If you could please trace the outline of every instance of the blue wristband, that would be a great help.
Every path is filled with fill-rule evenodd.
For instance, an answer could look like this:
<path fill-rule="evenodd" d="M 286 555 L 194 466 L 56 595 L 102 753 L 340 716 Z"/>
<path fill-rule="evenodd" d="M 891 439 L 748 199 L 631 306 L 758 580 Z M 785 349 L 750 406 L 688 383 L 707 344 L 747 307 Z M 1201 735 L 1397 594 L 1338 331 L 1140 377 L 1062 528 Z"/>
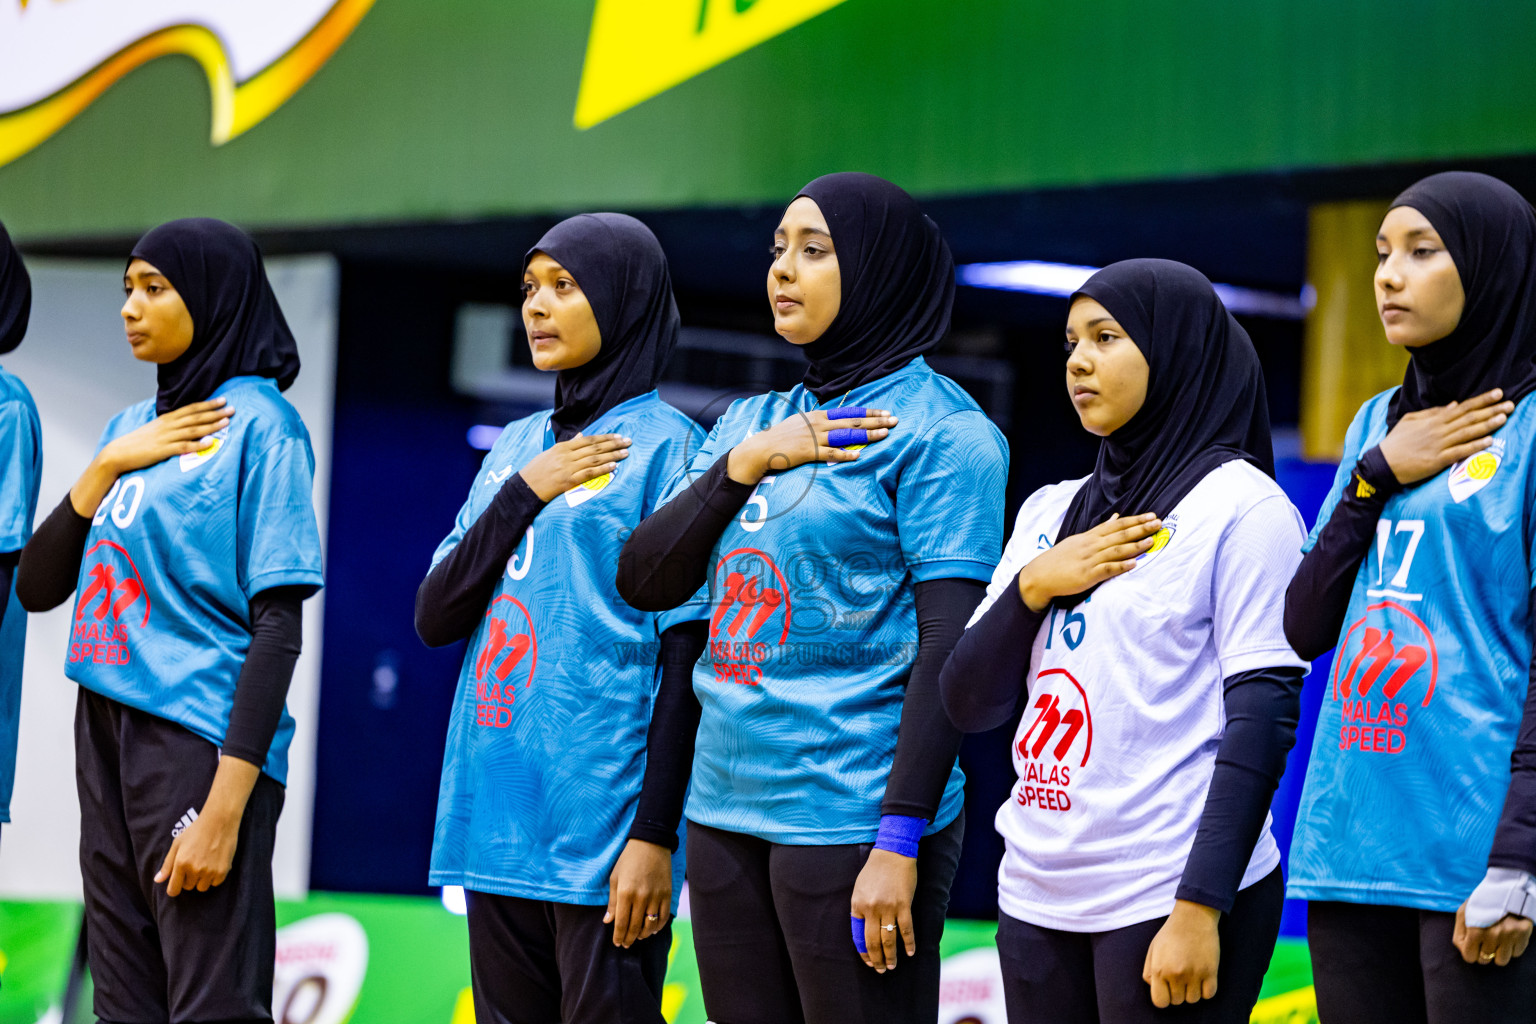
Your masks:
<path fill-rule="evenodd" d="M 827 418 L 832 420 L 854 418 L 864 418 L 867 411 L 865 407 L 839 407 L 827 410 Z"/>
<path fill-rule="evenodd" d="M 862 428 L 838 428 L 829 432 L 827 441 L 828 447 L 845 447 L 855 445 L 863 445 L 868 443 L 868 431 Z"/>
<path fill-rule="evenodd" d="M 857 917 L 851 917 L 853 943 L 857 951 L 862 954 L 867 954 L 867 947 L 865 937 L 865 920 Z"/>
<path fill-rule="evenodd" d="M 890 814 L 882 815 L 874 847 L 915 859 L 918 855 L 919 841 L 928 822 L 926 818 Z"/>

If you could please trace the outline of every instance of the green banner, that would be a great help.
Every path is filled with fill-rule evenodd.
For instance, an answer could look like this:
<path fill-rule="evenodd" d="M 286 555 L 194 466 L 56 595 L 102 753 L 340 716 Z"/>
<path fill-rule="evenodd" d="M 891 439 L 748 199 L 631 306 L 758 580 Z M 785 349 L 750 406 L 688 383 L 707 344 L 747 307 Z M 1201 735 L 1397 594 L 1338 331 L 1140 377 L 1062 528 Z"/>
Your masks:
<path fill-rule="evenodd" d="M 465 918 L 446 912 L 437 900 L 406 897 L 316 894 L 301 902 L 279 902 L 274 1021 L 287 1024 L 473 1024 Z M 75 1021 L 60 1021 L 58 1016 L 81 913 L 77 904 L 57 902 L 0 902 L 0 1024 L 71 1024 L 92 1020 L 88 990 Z M 940 1024 L 1006 1024 L 993 923 L 950 921 L 943 937 Z M 1305 943 L 1282 939 L 1276 951 L 1252 1020 L 1257 1024 L 1310 1024 L 1317 1019 Z M 689 924 L 681 920 L 674 925 L 674 941 L 663 998 L 663 1015 L 670 1024 L 706 1024 Z"/>
<path fill-rule="evenodd" d="M 926 196 L 1536 151 L 1536 20 L 1525 0 L 1489 0 L 1472 11 L 1458 0 L 1170 0 L 1083 0 L 1069 4 L 1033 0 L 604 0 L 586 2 L 380 0 L 356 5 L 322 47 L 307 37 L 251 74 L 284 73 L 266 92 L 222 77 L 206 31 L 116 77 L 58 129 L 0 167 L 0 215 L 23 240 L 133 232 L 172 216 L 210 214 L 261 227 L 472 218 L 601 207 L 632 208 L 783 200 L 808 178 L 831 169 L 869 169 Z M 22 4 L 16 31 L 77 4 Z M 52 79 L 27 92 L 25 79 L 12 91 L 22 99 L 55 87 Z M 136 61 L 150 51 L 121 42 Z"/>

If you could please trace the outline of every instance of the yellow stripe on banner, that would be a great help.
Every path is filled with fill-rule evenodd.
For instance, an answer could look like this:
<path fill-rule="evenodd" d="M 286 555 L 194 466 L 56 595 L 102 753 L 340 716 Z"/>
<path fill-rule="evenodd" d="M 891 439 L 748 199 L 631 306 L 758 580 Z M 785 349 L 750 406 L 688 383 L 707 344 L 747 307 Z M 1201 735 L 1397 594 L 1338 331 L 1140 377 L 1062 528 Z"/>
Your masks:
<path fill-rule="evenodd" d="M 1318 1020 L 1314 987 L 1308 987 L 1259 1000 L 1255 1006 L 1251 1018 L 1251 1024 L 1317 1024 Z"/>
<path fill-rule="evenodd" d="M 1304 458 L 1334 462 L 1341 456 L 1345 432 L 1356 411 L 1370 397 L 1401 382 L 1407 362 L 1406 352 L 1387 343 L 1376 308 L 1373 279 L 1376 265 L 1373 241 L 1388 207 L 1388 202 L 1356 201 L 1313 205 L 1310 211 L 1306 278 L 1316 291 L 1316 303 L 1306 319 L 1300 411 L 1300 428 Z"/>
<path fill-rule="evenodd" d="M 449 1024 L 476 1024 L 472 987 L 467 986 L 458 993 Z"/>
<path fill-rule="evenodd" d="M 840 4 L 845 0 L 597 0 L 574 116 L 576 128 L 587 129 L 673 87 Z"/>
<path fill-rule="evenodd" d="M 18 159 L 55 134 L 116 83 L 132 71 L 159 57 L 185 55 L 199 62 L 209 83 L 212 103 L 211 143 L 220 146 L 262 121 L 296 93 L 334 53 L 356 27 L 376 0 L 338 0 L 315 27 L 286 53 L 247 82 L 236 85 L 224 46 L 215 34 L 202 26 L 188 25 L 170 27 L 134 42 L 56 94 L 18 111 L 0 115 L 0 167 Z"/>

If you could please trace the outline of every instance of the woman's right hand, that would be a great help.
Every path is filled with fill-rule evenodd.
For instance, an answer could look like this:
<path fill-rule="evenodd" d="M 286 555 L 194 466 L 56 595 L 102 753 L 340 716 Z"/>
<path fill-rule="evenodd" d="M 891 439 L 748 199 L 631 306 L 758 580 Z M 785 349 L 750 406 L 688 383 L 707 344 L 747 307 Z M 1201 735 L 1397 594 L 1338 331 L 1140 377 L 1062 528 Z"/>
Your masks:
<path fill-rule="evenodd" d="M 1032 611 L 1043 612 L 1055 598 L 1077 594 L 1134 568 L 1137 557 L 1149 550 L 1163 524 L 1154 513 L 1122 518 L 1117 513 L 1104 523 L 1087 531 L 1064 538 L 1029 562 L 1018 574 L 1018 586 L 1022 600 Z"/>
<path fill-rule="evenodd" d="M 1398 483 L 1408 485 L 1432 477 L 1444 469 L 1490 446 L 1492 433 L 1504 425 L 1515 403 L 1502 401 L 1503 390 L 1495 389 L 1468 400 L 1404 414 L 1380 444 L 1381 451 Z"/>
<path fill-rule="evenodd" d="M 617 434 L 604 434 L 588 436 L 579 434 L 540 453 L 520 470 L 521 477 L 540 499 L 547 503 L 570 489 L 614 470 L 618 461 L 626 458 L 633 439 Z"/>
<path fill-rule="evenodd" d="M 157 464 L 169 458 L 198 451 L 209 436 L 228 426 L 235 409 L 227 406 L 225 398 L 189 404 L 162 415 L 105 445 L 71 490 L 71 502 L 76 512 L 83 517 L 92 517 L 114 482 L 122 475 Z"/>
<path fill-rule="evenodd" d="M 756 486 L 769 471 L 784 471 L 813 461 L 834 462 L 850 462 L 858 459 L 858 453 L 846 450 L 844 445 L 873 443 L 886 437 L 899 419 L 885 410 L 850 407 L 798 413 L 742 441 L 729 452 L 727 468 L 728 477 L 739 483 Z M 850 434 L 831 436 L 839 430 L 847 430 Z"/>

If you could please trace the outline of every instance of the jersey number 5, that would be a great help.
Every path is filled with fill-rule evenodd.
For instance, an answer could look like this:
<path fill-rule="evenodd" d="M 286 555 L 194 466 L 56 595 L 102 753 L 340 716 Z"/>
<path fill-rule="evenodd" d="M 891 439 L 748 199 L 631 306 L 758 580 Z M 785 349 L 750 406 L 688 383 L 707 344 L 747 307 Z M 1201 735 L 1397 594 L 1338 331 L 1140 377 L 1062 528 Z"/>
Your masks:
<path fill-rule="evenodd" d="M 757 508 L 756 519 L 747 520 L 747 510 L 744 509 L 738 521 L 743 530 L 750 532 L 755 532 L 763 528 L 768 518 L 768 503 L 765 495 L 760 493 L 764 488 L 776 482 L 778 476 L 770 476 L 762 479 L 754 489 L 746 504 L 748 508 Z"/>

